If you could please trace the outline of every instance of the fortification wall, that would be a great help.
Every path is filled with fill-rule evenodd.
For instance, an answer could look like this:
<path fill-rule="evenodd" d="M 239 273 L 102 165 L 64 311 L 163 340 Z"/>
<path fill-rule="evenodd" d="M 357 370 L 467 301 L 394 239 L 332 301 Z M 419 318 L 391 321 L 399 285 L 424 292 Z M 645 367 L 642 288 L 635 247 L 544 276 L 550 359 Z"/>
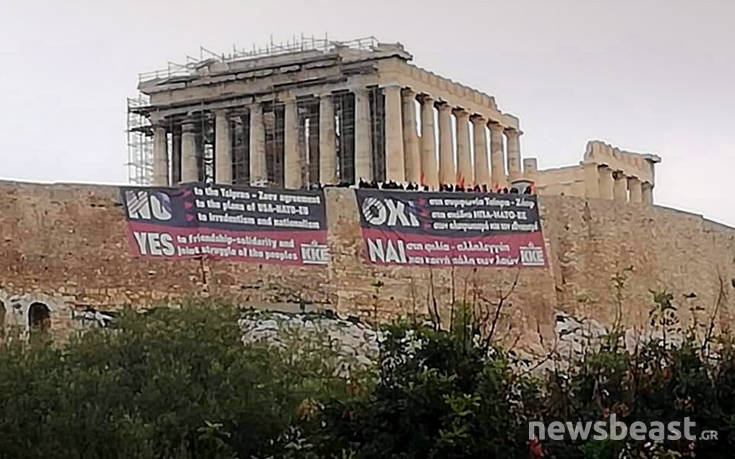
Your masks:
<path fill-rule="evenodd" d="M 84 324 L 79 312 L 89 308 L 110 312 L 127 304 L 138 308 L 160 303 L 174 303 L 182 297 L 224 298 L 244 304 L 334 310 L 341 314 L 383 320 L 414 314 L 421 315 L 435 308 L 446 323 L 451 315 L 451 303 L 458 301 L 483 304 L 489 312 L 499 298 L 509 293 L 497 332 L 506 339 L 529 349 L 539 346 L 539 333 L 549 343 L 555 336 L 555 320 L 558 313 L 610 323 L 620 303 L 627 327 L 643 326 L 647 322 L 652 290 L 666 289 L 673 292 L 687 319 L 689 307 L 695 304 L 705 308 L 704 315 L 716 312 L 721 325 L 729 326 L 735 277 L 735 230 L 694 215 L 660 207 L 603 200 L 562 197 L 539 197 L 542 221 L 549 259 L 549 268 L 515 269 L 499 268 L 396 268 L 367 265 L 362 256 L 363 246 L 354 194 L 350 189 L 326 189 L 331 261 L 327 267 L 304 268 L 236 263 L 212 260 L 154 261 L 135 259 L 130 254 L 118 188 L 111 186 L 0 182 L 0 301 L 5 304 L 6 323 L 26 324 L 24 315 L 35 297 L 51 306 L 51 328 L 60 334 Z M 613 279 L 622 273 L 627 279 L 619 294 Z"/>

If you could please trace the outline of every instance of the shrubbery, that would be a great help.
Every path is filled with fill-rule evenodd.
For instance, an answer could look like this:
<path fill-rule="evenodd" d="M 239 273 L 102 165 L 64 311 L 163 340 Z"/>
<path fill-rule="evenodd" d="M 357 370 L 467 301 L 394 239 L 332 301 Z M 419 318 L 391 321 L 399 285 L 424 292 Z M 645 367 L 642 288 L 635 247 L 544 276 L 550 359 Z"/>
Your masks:
<path fill-rule="evenodd" d="M 589 344 L 582 355 L 548 360 L 542 370 L 481 338 L 469 312 L 460 307 L 450 331 L 440 331 L 431 325 L 397 324 L 383 329 L 379 358 L 372 369 L 355 365 L 347 376 L 340 346 L 323 333 L 287 334 L 282 346 L 242 343 L 241 312 L 232 306 L 208 303 L 187 305 L 179 309 L 160 308 L 143 314 L 125 310 L 114 329 L 91 330 L 63 345 L 26 344 L 14 339 L 0 348 L 0 457 L 100 457 L 315 458 L 320 457 L 353 458 L 446 458 L 473 457 L 506 458 L 732 457 L 735 422 L 735 349 L 727 337 L 699 339 L 695 329 L 681 332 L 685 339 L 674 344 L 662 337 L 643 342 L 635 351 L 626 350 L 620 332 L 614 329 L 598 343 Z M 693 418 L 698 429 L 718 429 L 720 440 L 687 442 L 576 441 L 528 443 L 528 421 L 569 421 L 602 419 L 612 413 L 624 422 Z M 658 295 L 651 316 L 655 328 L 675 328 L 670 296 Z"/>
<path fill-rule="evenodd" d="M 223 457 L 280 456 L 285 446 L 279 440 L 290 426 L 299 424 L 299 410 L 304 410 L 309 400 L 340 399 L 350 396 L 350 381 L 332 376 L 329 347 L 325 346 L 311 358 L 289 359 L 286 349 L 281 351 L 268 347 L 242 345 L 238 310 L 229 305 L 189 305 L 182 310 L 160 308 L 143 315 L 126 310 L 114 330 L 91 330 L 61 347 L 35 346 L 27 349 L 17 342 L 0 351 L 0 454 L 6 457 L 86 458 L 103 457 Z"/>

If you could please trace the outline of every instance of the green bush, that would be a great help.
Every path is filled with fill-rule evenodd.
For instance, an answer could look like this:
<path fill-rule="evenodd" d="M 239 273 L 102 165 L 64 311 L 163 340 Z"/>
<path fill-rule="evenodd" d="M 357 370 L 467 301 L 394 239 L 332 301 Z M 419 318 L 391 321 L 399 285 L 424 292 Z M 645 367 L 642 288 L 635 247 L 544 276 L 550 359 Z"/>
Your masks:
<path fill-rule="evenodd" d="M 375 391 L 366 399 L 331 403 L 324 411 L 324 431 L 328 432 L 321 454 L 330 457 L 343 450 L 355 451 L 357 457 L 375 458 L 390 457 L 452 458 L 467 457 L 526 457 L 525 413 L 538 407 L 539 393 L 536 384 L 529 378 L 517 378 L 512 371 L 509 361 L 499 350 L 473 344 L 471 334 L 464 340 L 454 334 L 438 331 L 422 326 L 390 327 L 382 347 L 380 379 Z"/>
<path fill-rule="evenodd" d="M 732 394 L 735 389 L 735 347 L 725 334 L 717 340 L 718 353 L 713 352 L 711 340 L 698 340 L 695 329 L 681 333 L 670 294 L 656 294 L 651 312 L 653 337 L 628 351 L 623 344 L 625 334 L 615 329 L 594 344 L 590 342 L 578 358 L 555 358 L 544 372 L 530 372 L 514 354 L 489 345 L 465 319 L 449 333 L 419 326 L 390 327 L 381 349 L 380 378 L 376 388 L 367 399 L 332 403 L 326 406 L 319 452 L 325 457 L 333 457 L 345 449 L 360 458 L 398 457 L 403 458 L 450 458 L 454 457 L 519 458 L 536 457 L 609 459 L 620 458 L 732 457 L 735 420 L 735 405 Z M 654 442 L 576 440 L 528 442 L 528 422 L 532 420 L 572 422 L 606 420 L 612 413 L 622 422 L 679 421 L 688 416 L 696 423 L 696 433 L 706 430 L 716 430 L 720 440 Z M 684 340 L 671 340 L 677 330 Z"/>
<path fill-rule="evenodd" d="M 332 350 L 326 346 L 316 349 L 310 358 L 289 359 L 288 349 L 280 350 L 264 345 L 243 346 L 238 322 L 241 312 L 230 306 L 215 304 L 191 304 L 179 309 L 160 308 L 144 315 L 125 310 L 115 330 L 91 330 L 61 347 L 20 345 L 18 340 L 0 350 L 0 453 L 3 457 L 89 458 L 100 457 L 254 457 L 280 456 L 289 444 L 285 435 L 289 427 L 298 423 L 310 403 L 319 406 L 320 400 L 350 397 L 352 385 L 347 379 L 335 376 Z"/>
<path fill-rule="evenodd" d="M 278 347 L 263 341 L 244 345 L 239 321 L 245 313 L 230 305 L 211 303 L 189 304 L 179 309 L 160 308 L 143 314 L 125 310 L 114 329 L 90 330 L 64 344 L 52 345 L 11 340 L 0 348 L 0 457 L 284 458 L 617 458 L 732 457 L 735 422 L 735 347 L 726 334 L 715 339 L 708 325 L 703 338 L 694 325 L 673 339 L 680 327 L 671 295 L 657 293 L 651 312 L 651 328 L 660 332 L 633 350 L 625 349 L 622 331 L 615 329 L 575 357 L 550 354 L 544 370 L 530 368 L 524 360 L 484 338 L 470 310 L 460 305 L 447 332 L 432 325 L 402 324 L 384 327 L 375 368 L 352 364 L 338 342 L 319 330 L 282 329 Z M 623 422 L 680 420 L 687 415 L 697 423 L 697 430 L 713 429 L 719 432 L 719 441 L 646 442 L 577 440 L 528 442 L 528 421 L 596 421 L 615 413 Z"/>

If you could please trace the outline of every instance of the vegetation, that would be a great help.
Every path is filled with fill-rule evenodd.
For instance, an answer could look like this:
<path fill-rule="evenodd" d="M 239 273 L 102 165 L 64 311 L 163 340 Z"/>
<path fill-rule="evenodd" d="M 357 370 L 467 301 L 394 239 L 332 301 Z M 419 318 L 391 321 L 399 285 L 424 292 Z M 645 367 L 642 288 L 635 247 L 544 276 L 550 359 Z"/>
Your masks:
<path fill-rule="evenodd" d="M 622 331 L 614 328 L 598 342 L 585 342 L 583 352 L 565 356 L 551 355 L 539 367 L 488 340 L 470 309 L 458 304 L 449 331 L 439 331 L 434 324 L 397 324 L 384 328 L 374 368 L 346 365 L 339 344 L 322 334 L 284 334 L 281 346 L 242 343 L 241 310 L 225 304 L 190 304 L 178 309 L 159 308 L 144 314 L 125 310 L 114 329 L 92 329 L 64 344 L 29 343 L 8 338 L 0 351 L 0 457 L 276 458 L 509 458 L 732 457 L 735 421 L 735 347 L 726 335 L 715 340 L 711 326 L 695 323 L 679 333 L 680 341 L 671 338 L 681 328 L 671 294 L 657 293 L 651 312 L 651 338 L 631 350 L 626 348 Z M 651 442 L 577 440 L 529 442 L 528 421 L 599 420 L 613 413 L 623 422 L 680 420 L 687 415 L 697 423 L 697 430 L 717 429 L 720 440 Z"/>

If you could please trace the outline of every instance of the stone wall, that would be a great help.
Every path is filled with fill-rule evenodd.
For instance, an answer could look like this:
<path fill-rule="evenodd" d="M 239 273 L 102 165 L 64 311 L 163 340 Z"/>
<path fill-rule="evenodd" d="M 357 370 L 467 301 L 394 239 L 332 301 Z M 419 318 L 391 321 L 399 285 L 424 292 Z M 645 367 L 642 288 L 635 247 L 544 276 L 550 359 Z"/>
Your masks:
<path fill-rule="evenodd" d="M 627 327 L 644 326 L 651 303 L 650 290 L 669 289 L 685 311 L 694 303 L 705 308 L 708 315 L 716 308 L 720 325 L 729 325 L 735 275 L 735 230 L 694 215 L 660 207 L 603 200 L 562 197 L 540 197 L 541 216 L 550 264 L 548 268 L 506 269 L 376 267 L 365 263 L 354 193 L 348 189 L 326 189 L 331 264 L 327 267 L 301 268 L 222 262 L 211 260 L 173 261 L 143 261 L 130 256 L 124 216 L 116 186 L 0 182 L 0 300 L 5 306 L 6 323 L 27 324 L 22 315 L 33 301 L 41 301 L 51 309 L 51 328 L 59 333 L 78 327 L 84 310 L 113 311 L 128 303 L 136 307 L 176 302 L 184 296 L 222 298 L 249 305 L 333 310 L 344 316 L 354 315 L 369 320 L 386 320 L 437 311 L 445 324 L 450 319 L 452 302 L 467 301 L 492 314 L 499 298 L 507 295 L 497 332 L 500 337 L 530 349 L 538 348 L 542 336 L 547 346 L 556 337 L 555 322 L 558 313 L 610 323 L 620 303 Z M 625 288 L 616 291 L 613 279 L 618 273 L 627 277 Z"/>

